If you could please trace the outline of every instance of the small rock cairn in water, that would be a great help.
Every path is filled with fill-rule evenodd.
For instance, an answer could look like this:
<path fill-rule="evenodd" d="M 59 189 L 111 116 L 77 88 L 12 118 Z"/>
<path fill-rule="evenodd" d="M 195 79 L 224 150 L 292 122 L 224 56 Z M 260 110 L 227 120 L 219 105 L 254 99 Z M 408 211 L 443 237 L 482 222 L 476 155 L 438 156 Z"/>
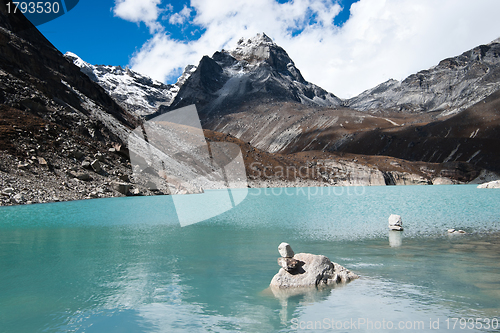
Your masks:
<path fill-rule="evenodd" d="M 278 246 L 278 250 L 281 256 L 277 261 L 281 268 L 277 274 L 273 278 L 270 285 L 271 287 L 284 288 L 319 286 L 335 285 L 341 283 L 346 283 L 354 279 L 360 278 L 359 276 L 351 272 L 341 265 L 332 262 L 325 256 L 306 253 L 301 253 L 295 254 L 290 245 L 283 242 Z"/>
<path fill-rule="evenodd" d="M 402 219 L 400 215 L 392 214 L 391 214 L 388 220 L 389 225 L 389 229 L 395 231 L 403 231 L 403 227 L 402 226 L 403 224 Z"/>
<path fill-rule="evenodd" d="M 448 229 L 448 234 L 465 234 L 467 233 L 463 230 L 457 230 L 453 228 L 452 229 Z"/>

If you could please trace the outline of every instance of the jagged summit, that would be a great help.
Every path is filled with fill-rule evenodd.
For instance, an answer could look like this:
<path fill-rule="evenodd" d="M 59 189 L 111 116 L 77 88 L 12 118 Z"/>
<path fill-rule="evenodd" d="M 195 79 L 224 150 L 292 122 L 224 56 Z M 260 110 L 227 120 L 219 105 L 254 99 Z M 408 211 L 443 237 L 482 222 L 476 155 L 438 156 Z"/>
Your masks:
<path fill-rule="evenodd" d="M 237 46 L 232 50 L 227 51 L 231 56 L 240 61 L 244 60 L 250 63 L 255 63 L 269 58 L 272 49 L 280 48 L 264 33 L 262 34 L 258 33 L 255 37 L 248 39 L 241 38 L 237 43 Z"/>
<path fill-rule="evenodd" d="M 305 80 L 285 50 L 273 42 L 267 35 L 263 33 L 249 39 L 240 39 L 235 48 L 230 50 L 223 50 L 215 52 L 212 57 L 204 56 L 195 70 L 182 87 L 169 108 L 173 109 L 192 104 L 197 104 L 202 121 L 217 118 L 221 115 L 231 113 L 243 103 L 252 100 L 271 101 L 269 100 L 295 102 L 307 105 L 320 106 L 336 106 L 341 105 L 342 101 L 334 95 L 315 85 Z"/>

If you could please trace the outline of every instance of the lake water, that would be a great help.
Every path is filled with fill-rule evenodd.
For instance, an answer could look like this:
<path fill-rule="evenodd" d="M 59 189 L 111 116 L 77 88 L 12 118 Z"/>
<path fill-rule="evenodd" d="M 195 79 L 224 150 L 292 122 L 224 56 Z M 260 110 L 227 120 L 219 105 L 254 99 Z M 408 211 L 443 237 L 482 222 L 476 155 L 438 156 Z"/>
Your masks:
<path fill-rule="evenodd" d="M 453 186 L 410 186 L 339 188 L 321 193 L 321 189 L 250 189 L 247 198 L 235 208 L 211 219 L 184 227 L 180 226 L 171 197 L 130 197 L 0 208 L 0 332 L 266 332 L 311 331 L 368 332 L 379 331 L 412 332 L 427 331 L 494 332 L 500 329 L 500 190 L 481 189 L 468 185 Z M 279 267 L 277 246 L 284 241 L 290 243 L 294 251 L 321 254 L 359 274 L 361 278 L 346 285 L 330 289 L 274 294 L 266 288 Z M 402 215 L 405 229 L 402 233 L 388 233 L 387 220 L 391 213 Z M 448 228 L 466 229 L 467 235 L 447 235 Z M 217 196 L 216 192 L 207 192 L 207 196 Z"/>

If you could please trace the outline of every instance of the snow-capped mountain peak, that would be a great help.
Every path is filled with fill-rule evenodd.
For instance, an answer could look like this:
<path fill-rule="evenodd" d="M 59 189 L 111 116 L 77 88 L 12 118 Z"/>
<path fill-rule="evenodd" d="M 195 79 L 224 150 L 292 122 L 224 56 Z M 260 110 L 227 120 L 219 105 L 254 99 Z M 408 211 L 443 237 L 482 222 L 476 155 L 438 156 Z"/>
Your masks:
<path fill-rule="evenodd" d="M 203 121 L 229 112 L 234 107 L 240 105 L 242 101 L 247 101 L 253 99 L 291 101 L 309 105 L 322 106 L 336 106 L 341 105 L 342 101 L 334 95 L 315 85 L 305 80 L 286 51 L 275 43 L 265 34 L 259 34 L 249 39 L 240 39 L 234 49 L 217 51 L 210 57 L 206 56 L 202 58 L 198 66 L 182 87 L 171 105 L 170 109 L 178 108 L 190 104 L 197 104 Z"/>
<path fill-rule="evenodd" d="M 261 34 L 259 32 L 255 37 L 248 39 L 241 38 L 238 42 L 236 47 L 232 50 L 229 50 L 229 54 L 239 61 L 244 60 L 248 61 L 249 63 L 253 63 L 267 59 L 269 59 L 272 48 L 278 48 L 278 46 L 274 43 L 272 39 L 268 37 L 265 33 Z"/>
<path fill-rule="evenodd" d="M 84 61 L 77 55 L 71 52 L 66 52 L 65 57 L 80 68 L 81 72 L 85 73 L 90 79 L 97 83 L 119 104 L 128 111 L 139 116 L 145 116 L 156 112 L 159 108 L 169 106 L 183 84 L 196 68 L 196 66 L 188 66 L 175 85 L 166 84 L 134 71 L 128 68 L 123 68 L 120 66 L 98 65 L 92 65 Z"/>

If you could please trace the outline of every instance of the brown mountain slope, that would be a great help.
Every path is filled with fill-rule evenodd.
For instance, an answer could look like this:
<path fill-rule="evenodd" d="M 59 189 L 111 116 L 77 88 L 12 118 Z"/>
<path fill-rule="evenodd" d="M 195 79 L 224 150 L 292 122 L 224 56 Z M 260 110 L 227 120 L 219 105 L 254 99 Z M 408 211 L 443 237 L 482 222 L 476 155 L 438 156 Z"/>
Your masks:
<path fill-rule="evenodd" d="M 102 88 L 93 82 L 75 66 L 66 60 L 63 56 L 20 12 L 7 14 L 5 2 L 1 2 L 0 7 L 0 103 L 25 111 L 64 126 L 82 134 L 101 141 L 120 141 L 126 138 L 124 130 L 135 126 L 136 120 L 128 114 L 107 95 Z"/>
<path fill-rule="evenodd" d="M 362 133 L 357 133 L 348 141 L 338 147 L 339 151 L 362 154 L 375 155 L 387 155 L 414 161 L 423 161 L 435 163 L 440 163 L 453 161 L 468 162 L 478 167 L 498 172 L 500 168 L 500 91 L 497 91 L 480 102 L 456 115 L 444 120 L 431 122 L 427 124 L 388 128 Z"/>

